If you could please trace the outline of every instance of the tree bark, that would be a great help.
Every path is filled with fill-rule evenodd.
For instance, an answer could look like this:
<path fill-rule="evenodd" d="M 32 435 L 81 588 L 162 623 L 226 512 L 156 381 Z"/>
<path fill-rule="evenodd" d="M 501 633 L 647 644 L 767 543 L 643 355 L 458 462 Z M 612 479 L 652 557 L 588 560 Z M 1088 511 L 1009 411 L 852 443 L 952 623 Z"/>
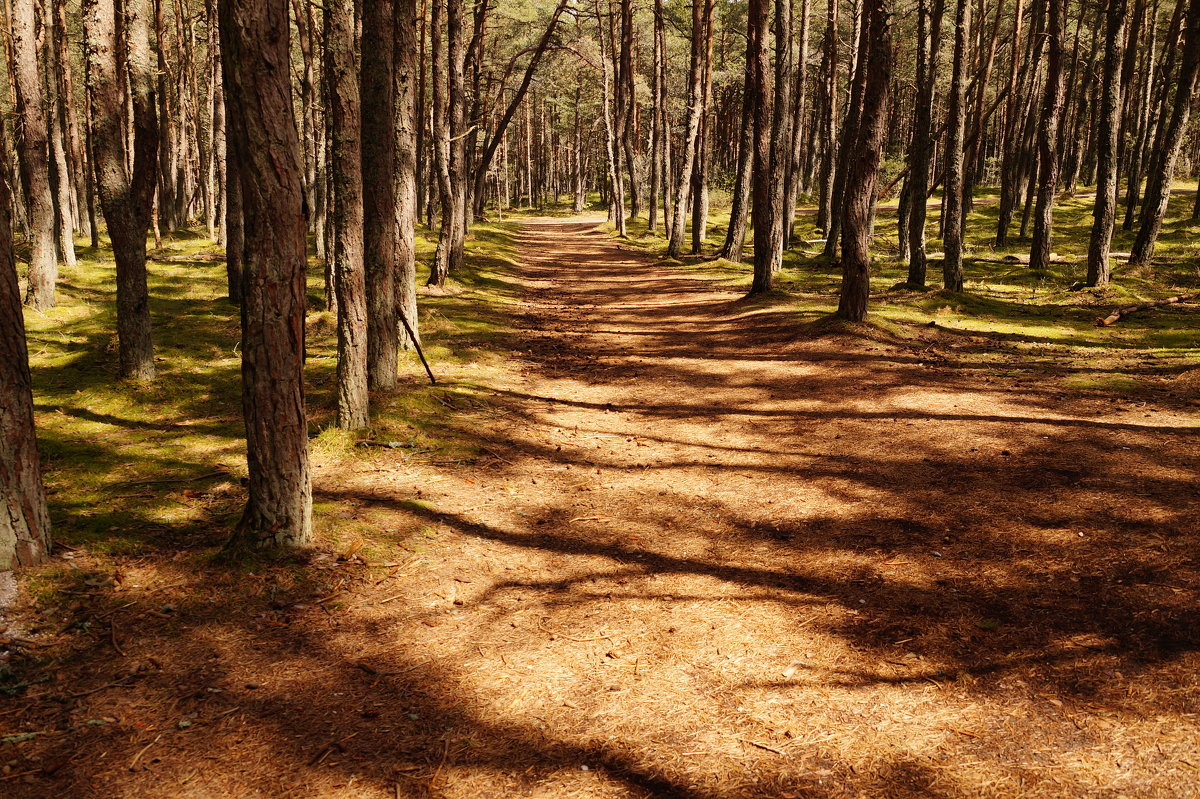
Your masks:
<path fill-rule="evenodd" d="M 891 79 L 891 16 L 888 0 L 864 0 L 862 12 L 865 16 L 857 68 L 866 72 L 859 101 L 862 106 L 849 116 L 856 120 L 852 149 L 855 157 L 849 161 L 844 192 L 842 231 L 842 280 L 837 317 L 850 321 L 862 321 L 866 317 L 870 289 L 869 248 L 873 225 L 877 181 L 883 143 L 886 133 L 887 110 Z"/>
<path fill-rule="evenodd" d="M 957 0 L 954 52 L 949 101 L 949 134 L 946 149 L 946 177 L 943 195 L 943 222 L 944 232 L 943 285 L 946 290 L 956 292 L 963 291 L 964 144 L 966 115 L 964 88 L 966 61 L 971 22 L 971 0 Z"/>
<path fill-rule="evenodd" d="M 773 263 L 777 241 L 773 235 L 775 227 L 773 218 L 777 210 L 771 168 L 772 121 L 774 116 L 768 43 L 768 24 L 771 0 L 750 0 L 748 8 L 746 65 L 752 90 L 747 100 L 753 110 L 753 154 L 751 195 L 752 201 L 754 255 L 750 296 L 764 294 L 773 288 L 775 272 Z"/>
<path fill-rule="evenodd" d="M 36 564 L 51 552 L 50 523 L 35 437 L 32 389 L 19 286 L 13 253 L 9 187 L 6 180 L 0 179 L 0 571 Z M 0 161 L 8 164 L 8 154 L 5 147 L 0 153 Z"/>
<path fill-rule="evenodd" d="M 1181 148 L 1200 69 L 1200 0 L 1189 0 L 1183 32 L 1183 45 L 1180 66 L 1176 79 L 1171 112 L 1152 158 L 1137 234 L 1131 251 L 1130 264 L 1136 267 L 1149 264 L 1169 203 L 1176 160 Z"/>
<path fill-rule="evenodd" d="M 145 381 L 155 376 L 146 264 L 146 235 L 150 226 L 157 171 L 158 145 L 158 120 L 154 97 L 154 85 L 149 34 L 151 10 L 147 0 L 126 0 L 124 25 L 119 25 L 115 0 L 86 0 L 84 7 L 87 32 L 92 97 L 96 116 L 93 132 L 98 192 L 113 248 L 117 276 L 117 323 L 120 377 Z M 126 135 L 120 123 L 122 50 L 132 99 L 134 136 L 132 155 L 126 151 Z M 126 167 L 132 159 L 132 171 Z"/>
<path fill-rule="evenodd" d="M 683 162 L 677 187 L 672 222 L 666 255 L 670 258 L 677 258 L 681 255 L 689 202 L 692 176 L 695 167 L 696 145 L 699 137 L 703 111 L 703 50 L 705 43 L 705 21 L 711 17 L 711 10 L 715 0 L 694 0 L 692 10 L 691 51 L 689 68 L 688 107 L 687 127 L 683 149 Z"/>
<path fill-rule="evenodd" d="M 920 0 L 918 12 L 917 65 L 917 86 L 914 107 L 913 131 L 909 154 L 909 171 L 908 256 L 909 260 L 907 283 L 914 288 L 924 287 L 927 273 L 926 226 L 932 152 L 934 144 L 932 116 L 942 22 L 945 2 L 940 0 Z"/>
<path fill-rule="evenodd" d="M 1097 171 L 1096 198 L 1093 213 L 1093 223 L 1088 250 L 1087 285 L 1095 287 L 1109 284 L 1111 277 L 1109 255 L 1116 214 L 1118 175 L 1117 151 L 1122 91 L 1120 80 L 1120 71 L 1123 53 L 1128 0 L 1108 0 L 1105 15 L 1105 44 L 1096 147 Z"/>
<path fill-rule="evenodd" d="M 10 10 L 10 35 L 13 69 L 12 77 L 18 126 L 17 151 L 29 220 L 30 258 L 25 303 L 38 311 L 54 307 L 58 264 L 56 253 L 54 203 L 50 180 L 48 126 L 45 111 L 45 100 L 38 62 L 38 50 L 35 32 L 37 17 L 35 0 L 15 0 Z"/>
<path fill-rule="evenodd" d="M 1045 272 L 1049 265 L 1054 202 L 1058 184 L 1059 172 L 1058 141 L 1065 88 L 1063 63 L 1065 52 L 1063 17 L 1067 0 L 1047 0 L 1048 9 L 1046 46 L 1048 55 L 1046 81 L 1042 110 L 1039 141 L 1040 149 L 1037 198 L 1029 268 L 1035 273 Z"/>
<path fill-rule="evenodd" d="M 396 281 L 398 252 L 394 171 L 395 167 L 394 28 L 395 14 L 392 0 L 376 0 L 362 4 L 361 26 L 362 178 L 364 205 L 364 237 L 368 324 L 368 366 L 370 389 L 389 390 L 396 386 L 398 370 L 399 332 L 396 304 Z"/>
<path fill-rule="evenodd" d="M 270 549 L 308 545 L 311 539 L 312 498 L 308 454 L 303 372 L 306 295 L 306 226 L 303 213 L 302 174 L 291 92 L 287 0 L 225 0 L 221 4 L 220 29 L 227 98 L 232 108 L 228 118 L 228 141 L 242 186 L 246 237 L 242 313 L 242 403 L 246 422 L 249 496 L 246 508 L 228 545 L 232 549 Z"/>
<path fill-rule="evenodd" d="M 330 115 L 332 132 L 330 168 L 335 186 L 332 219 L 334 273 L 336 282 L 338 349 L 337 368 L 337 422 L 339 427 L 350 430 L 366 427 L 369 423 L 367 319 L 366 283 L 363 248 L 364 213 L 363 209 L 362 146 L 360 135 L 361 116 L 358 61 L 355 46 L 355 0 L 327 0 L 325 12 L 325 66 L 329 97 L 327 111 Z"/>
<path fill-rule="evenodd" d="M 396 140 L 395 180 L 398 265 L 396 280 L 396 298 L 397 314 L 407 322 L 417 340 L 412 340 L 403 324 L 398 332 L 403 349 L 410 349 L 420 342 L 416 287 L 416 252 L 415 227 L 418 214 L 417 179 L 417 142 L 418 110 L 416 104 L 418 72 L 417 0 L 395 0 Z"/>

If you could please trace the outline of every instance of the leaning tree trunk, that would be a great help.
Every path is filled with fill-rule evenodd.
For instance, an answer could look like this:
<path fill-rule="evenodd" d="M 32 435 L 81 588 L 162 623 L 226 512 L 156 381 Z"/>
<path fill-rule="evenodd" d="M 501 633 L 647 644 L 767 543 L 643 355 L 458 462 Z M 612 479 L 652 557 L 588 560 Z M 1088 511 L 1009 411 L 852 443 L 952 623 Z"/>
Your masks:
<path fill-rule="evenodd" d="M 26 303 L 38 311 L 54 307 L 58 264 L 56 253 L 54 203 L 50 179 L 48 126 L 45 110 L 43 86 L 39 72 L 36 36 L 37 12 L 35 0 L 14 0 L 10 17 L 11 58 L 13 69 L 12 80 L 16 103 L 18 161 L 25 190 L 29 222 L 30 254 Z"/>
<path fill-rule="evenodd" d="M 302 168 L 292 106 L 287 0 L 225 0 L 221 3 L 220 30 L 227 99 L 233 109 L 227 120 L 228 147 L 237 154 L 229 164 L 240 172 L 245 226 L 245 254 L 242 313 L 242 384 L 248 460 L 248 503 L 228 545 L 234 549 L 258 549 L 303 546 L 311 540 L 312 497 L 308 455 L 303 374 L 305 331 L 307 243 L 302 201 Z"/>
<path fill-rule="evenodd" d="M 848 116 L 856 120 L 851 152 L 856 156 L 848 162 L 842 202 L 842 265 L 843 277 L 836 316 L 849 321 L 865 320 L 869 296 L 869 248 L 873 225 L 876 187 L 887 123 L 887 109 L 891 78 L 891 18 L 888 0 L 864 0 L 862 12 L 865 16 L 858 68 L 866 71 L 859 108 Z"/>
<path fill-rule="evenodd" d="M 1098 124 L 1096 137 L 1097 183 L 1092 228 L 1088 252 L 1087 285 L 1095 287 L 1109 284 L 1111 277 L 1109 255 L 1116 214 L 1118 175 L 1117 151 L 1122 89 L 1120 75 L 1128 0 L 1108 0 L 1106 12 L 1105 43 Z"/>
<path fill-rule="evenodd" d="M 369 382 L 372 390 L 391 390 L 397 383 L 399 342 L 395 284 L 398 257 L 394 171 L 395 154 L 394 53 L 394 10 L 392 0 L 373 0 L 362 5 L 361 84 L 362 116 L 362 176 L 364 207 L 364 238 L 368 316 L 368 360 Z"/>
<path fill-rule="evenodd" d="M 753 110 L 751 98 L 753 94 L 752 77 L 753 71 L 747 68 L 743 91 L 742 111 L 740 116 L 741 124 L 735 182 L 729 221 L 724 242 L 716 256 L 735 262 L 741 260 L 745 239 L 749 214 L 751 186 L 751 168 L 755 143 Z"/>
<path fill-rule="evenodd" d="M 1172 109 L 1151 164 L 1140 219 L 1139 229 L 1131 251 L 1130 264 L 1136 266 L 1149 264 L 1168 207 L 1176 160 L 1182 145 L 1200 67 L 1200 0 L 1189 0 L 1183 38 L 1183 47 Z"/>
<path fill-rule="evenodd" d="M 327 0 L 325 16 L 325 70 L 329 96 L 327 111 L 330 115 L 332 136 L 330 168 L 335 187 L 332 220 L 334 273 L 336 285 L 338 347 L 337 366 L 337 422 L 339 427 L 350 430 L 366 427 L 369 423 L 366 278 L 364 268 L 363 239 L 362 156 L 358 58 L 355 49 L 355 0 Z"/>
<path fill-rule="evenodd" d="M 154 69 L 149 39 L 150 11 L 148 0 L 125 0 L 123 24 L 119 24 L 115 0 L 88 0 L 84 5 L 92 97 L 95 116 L 93 136 L 98 191 L 116 262 L 119 373 L 123 378 L 145 380 L 155 377 L 146 265 L 146 235 L 150 226 L 157 171 L 158 145 L 158 119 L 154 101 Z M 126 131 L 121 128 L 122 69 L 128 69 L 128 87 L 133 109 L 133 138 L 132 171 L 127 168 Z"/>
<path fill-rule="evenodd" d="M 50 550 L 50 524 L 35 438 L 32 390 L 20 294 L 12 247 L 10 201 L 7 181 L 0 178 L 0 571 L 36 563 L 46 557 Z M 8 153 L 0 149 L 0 160 L 8 163 Z"/>
<path fill-rule="evenodd" d="M 1058 141 L 1065 88 L 1063 62 L 1065 55 L 1063 19 L 1066 0 L 1048 0 L 1047 38 L 1046 43 L 1048 56 L 1046 82 L 1041 121 L 1037 200 L 1030 258 L 1030 269 L 1035 273 L 1044 273 L 1049 266 L 1054 203 L 1059 174 Z"/>
<path fill-rule="evenodd" d="M 963 291 L 963 228 L 964 206 L 964 145 L 966 114 L 964 89 L 966 50 L 970 35 L 971 0 L 957 0 L 954 52 L 949 101 L 949 134 L 946 149 L 946 177 L 943 195 L 943 285 L 946 290 L 956 292 Z"/>

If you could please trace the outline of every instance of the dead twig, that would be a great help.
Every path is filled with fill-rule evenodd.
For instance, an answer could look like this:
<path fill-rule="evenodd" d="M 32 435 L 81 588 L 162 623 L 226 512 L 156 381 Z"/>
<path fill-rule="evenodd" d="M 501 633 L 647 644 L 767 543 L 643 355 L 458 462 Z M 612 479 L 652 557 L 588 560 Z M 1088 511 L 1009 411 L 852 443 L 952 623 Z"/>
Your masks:
<path fill-rule="evenodd" d="M 1129 315 L 1137 312 L 1188 301 L 1200 298 L 1200 291 L 1176 295 L 1162 300 L 1141 303 L 1114 309 L 1108 316 L 1096 319 L 1096 326 L 1106 327 L 1114 324 Z"/>

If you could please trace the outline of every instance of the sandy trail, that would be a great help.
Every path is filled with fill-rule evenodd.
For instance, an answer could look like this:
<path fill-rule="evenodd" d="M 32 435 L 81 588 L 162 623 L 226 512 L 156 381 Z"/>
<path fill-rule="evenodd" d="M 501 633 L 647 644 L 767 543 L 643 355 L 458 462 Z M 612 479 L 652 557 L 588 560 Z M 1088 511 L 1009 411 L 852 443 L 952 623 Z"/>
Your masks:
<path fill-rule="evenodd" d="M 468 421 L 488 457 L 459 467 L 420 465 L 382 450 L 357 474 L 321 474 L 317 498 L 351 505 L 362 528 L 403 541 L 412 556 L 362 579 L 356 566 L 327 562 L 329 597 L 217 624 L 203 620 L 203 599 L 176 612 L 196 625 L 183 637 L 171 621 L 159 647 L 175 647 L 178 657 L 138 686 L 95 694 L 89 714 L 144 715 L 112 760 L 89 758 L 86 778 L 63 768 L 77 796 L 534 797 L 1049 797 L 1199 795 L 1197 496 L 1198 455 L 1196 418 L 1185 405 L 1151 405 L 1065 391 L 1053 379 L 996 380 L 988 364 L 949 356 L 953 342 L 885 343 L 850 336 L 804 337 L 789 312 L 752 304 L 613 241 L 591 219 L 526 224 L 516 278 L 524 286 L 512 375 Z M 201 736 L 173 729 L 182 713 L 192 713 Z M 152 746 L 141 765 L 125 768 L 143 746 Z M 216 763 L 197 769 L 198 745 Z"/>

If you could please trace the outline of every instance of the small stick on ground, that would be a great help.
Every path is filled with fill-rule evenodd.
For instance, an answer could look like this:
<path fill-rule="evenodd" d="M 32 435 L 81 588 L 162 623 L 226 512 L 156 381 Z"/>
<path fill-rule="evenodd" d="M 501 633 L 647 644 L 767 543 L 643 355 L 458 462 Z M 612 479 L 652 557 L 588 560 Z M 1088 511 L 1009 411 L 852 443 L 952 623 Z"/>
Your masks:
<path fill-rule="evenodd" d="M 1096 319 L 1096 326 L 1111 326 L 1125 317 L 1136 312 L 1143 311 L 1200 298 L 1200 291 L 1176 295 L 1162 300 L 1136 304 L 1115 309 L 1106 317 Z"/>

